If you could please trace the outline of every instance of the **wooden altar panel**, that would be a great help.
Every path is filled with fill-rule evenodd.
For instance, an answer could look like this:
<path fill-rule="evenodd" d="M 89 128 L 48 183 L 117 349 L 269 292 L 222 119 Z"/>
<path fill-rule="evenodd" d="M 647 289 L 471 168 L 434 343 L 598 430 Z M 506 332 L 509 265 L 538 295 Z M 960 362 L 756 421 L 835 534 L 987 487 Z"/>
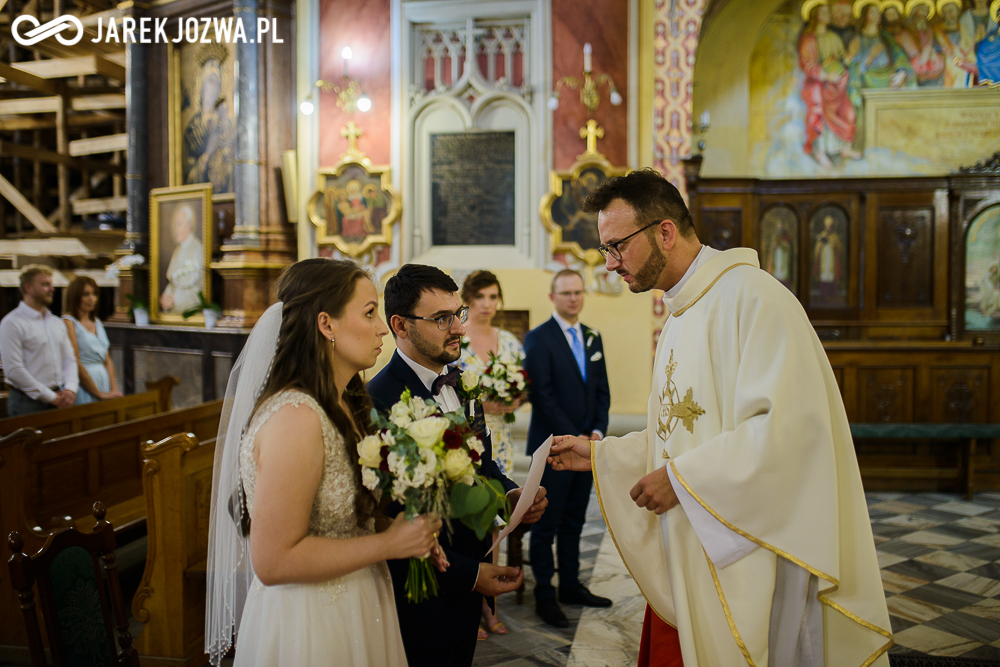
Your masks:
<path fill-rule="evenodd" d="M 914 414 L 914 385 L 915 369 L 911 367 L 860 367 L 859 372 L 861 422 L 912 422 Z"/>
<path fill-rule="evenodd" d="M 982 423 L 989 422 L 990 391 L 990 366 L 978 367 L 932 367 L 931 372 L 932 380 L 931 395 L 932 412 L 931 421 L 941 423 Z"/>
<path fill-rule="evenodd" d="M 877 214 L 878 260 L 877 302 L 879 307 L 933 307 L 933 208 L 929 206 L 917 207 L 880 207 Z"/>

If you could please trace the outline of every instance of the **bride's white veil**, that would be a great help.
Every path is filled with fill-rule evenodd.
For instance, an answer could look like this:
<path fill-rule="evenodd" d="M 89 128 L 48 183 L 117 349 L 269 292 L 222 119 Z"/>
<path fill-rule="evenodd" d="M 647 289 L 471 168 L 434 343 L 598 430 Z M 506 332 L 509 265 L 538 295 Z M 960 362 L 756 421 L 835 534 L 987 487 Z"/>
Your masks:
<path fill-rule="evenodd" d="M 267 379 L 275 353 L 282 317 L 282 303 L 278 302 L 267 309 L 255 326 L 231 372 L 224 399 L 215 451 L 207 564 L 207 594 L 205 636 L 205 651 L 209 654 L 211 664 L 217 666 L 233 644 L 238 630 L 248 590 L 253 578 L 247 532 L 244 527 L 249 525 L 239 467 L 240 442 L 257 399 Z"/>

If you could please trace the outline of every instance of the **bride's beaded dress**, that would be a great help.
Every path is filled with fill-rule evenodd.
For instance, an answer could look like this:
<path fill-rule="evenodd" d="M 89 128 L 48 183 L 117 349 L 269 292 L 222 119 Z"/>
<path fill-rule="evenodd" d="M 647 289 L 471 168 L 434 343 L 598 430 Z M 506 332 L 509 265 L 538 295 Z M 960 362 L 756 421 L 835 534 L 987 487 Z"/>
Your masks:
<path fill-rule="evenodd" d="M 240 626 L 234 667 L 290 665 L 305 667 L 314 665 L 405 666 L 406 660 L 397 619 L 390 576 L 385 562 L 379 562 L 339 578 L 321 583 L 265 586 L 255 577 L 249 591 Z M 321 417 L 325 454 L 322 475 L 310 516 L 309 535 L 337 539 L 365 536 L 374 534 L 374 520 L 370 519 L 364 527 L 357 525 L 355 506 L 356 495 L 363 490 L 356 476 L 343 438 L 315 400 L 303 391 L 287 390 L 268 398 L 250 422 L 240 445 L 240 468 L 248 509 L 253 516 L 256 467 L 253 455 L 253 443 L 261 427 L 286 404 L 309 406 Z"/>

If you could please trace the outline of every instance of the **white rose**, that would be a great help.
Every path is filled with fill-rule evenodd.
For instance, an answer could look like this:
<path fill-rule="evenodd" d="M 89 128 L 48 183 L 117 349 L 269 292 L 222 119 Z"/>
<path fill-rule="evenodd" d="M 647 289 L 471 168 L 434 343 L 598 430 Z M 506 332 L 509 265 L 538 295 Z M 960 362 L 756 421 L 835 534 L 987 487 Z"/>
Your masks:
<path fill-rule="evenodd" d="M 366 467 L 362 469 L 362 482 L 365 487 L 371 490 L 376 490 L 379 486 L 379 479 L 375 472 L 372 468 Z"/>
<path fill-rule="evenodd" d="M 466 443 L 470 450 L 475 452 L 481 455 L 484 453 L 484 447 L 482 443 L 479 438 L 474 436 L 467 437 Z"/>
<path fill-rule="evenodd" d="M 476 389 L 479 383 L 479 375 L 474 371 L 470 369 L 465 371 L 461 375 L 461 380 L 462 388 L 467 392 Z"/>
<path fill-rule="evenodd" d="M 464 475 L 459 481 L 464 484 L 468 486 L 473 486 L 475 482 L 475 478 L 471 475 Z"/>
<path fill-rule="evenodd" d="M 391 410 L 389 420 L 401 428 L 406 429 L 412 422 L 409 406 L 402 402 L 394 404 Z"/>
<path fill-rule="evenodd" d="M 383 442 L 381 438 L 375 435 L 369 435 L 360 441 L 357 446 L 357 450 L 359 455 L 361 465 L 370 468 L 379 468 L 381 461 L 381 457 L 380 452 Z"/>
<path fill-rule="evenodd" d="M 427 481 L 427 476 L 426 469 L 419 465 L 414 470 L 411 476 L 406 481 L 408 486 L 419 488 L 424 486 Z"/>
<path fill-rule="evenodd" d="M 380 433 L 380 437 L 384 445 L 391 447 L 395 445 L 396 441 L 394 437 L 390 431 L 387 430 Z"/>
<path fill-rule="evenodd" d="M 492 387 L 494 381 L 491 376 L 484 376 L 481 381 L 482 386 L 487 388 Z"/>
<path fill-rule="evenodd" d="M 437 445 L 440 441 L 449 424 L 448 420 L 441 417 L 428 417 L 414 422 L 407 428 L 407 432 L 417 443 L 420 447 L 429 448 Z"/>
<path fill-rule="evenodd" d="M 514 365 L 516 362 L 515 358 L 509 353 L 504 353 L 500 358 L 500 362 L 506 366 Z"/>
<path fill-rule="evenodd" d="M 423 419 L 432 415 L 436 412 L 437 408 L 436 404 L 419 399 L 413 401 L 412 410 L 413 418 L 415 421 Z"/>
<path fill-rule="evenodd" d="M 454 481 L 458 480 L 471 473 L 469 470 L 472 466 L 472 461 L 468 454 L 462 449 L 454 449 L 447 452 L 444 457 L 443 464 L 444 471 L 449 480 Z"/>

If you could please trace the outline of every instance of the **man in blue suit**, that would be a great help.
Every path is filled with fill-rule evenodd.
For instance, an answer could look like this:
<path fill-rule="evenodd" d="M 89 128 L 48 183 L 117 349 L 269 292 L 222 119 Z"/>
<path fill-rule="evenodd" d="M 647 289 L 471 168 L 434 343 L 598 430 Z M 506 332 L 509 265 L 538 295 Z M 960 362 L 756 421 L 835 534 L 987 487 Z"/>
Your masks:
<path fill-rule="evenodd" d="M 570 433 L 597 440 L 603 438 L 607 428 L 610 394 L 601 338 L 597 332 L 581 324 L 578 319 L 584 303 L 584 282 L 578 271 L 563 269 L 552 278 L 549 297 L 556 309 L 551 319 L 527 333 L 525 340 L 525 366 L 530 382 L 531 418 L 526 452 L 530 455 L 551 435 Z M 536 613 L 548 624 L 557 627 L 568 627 L 568 620 L 556 600 L 556 592 L 550 581 L 554 573 L 552 546 L 556 537 L 559 568 L 559 603 L 598 607 L 612 606 L 609 599 L 593 595 L 579 580 L 579 543 L 593 482 L 592 472 L 558 471 L 546 468 L 541 483 L 548 491 L 549 505 L 543 517 L 531 528 L 530 557 L 535 580 Z"/>
<path fill-rule="evenodd" d="M 456 391 L 459 373 L 451 363 L 458 360 L 468 309 L 462 305 L 455 282 L 436 267 L 406 263 L 384 286 L 385 315 L 398 346 L 389 363 L 366 386 L 377 410 L 387 413 L 408 387 L 415 398 L 435 400 L 446 413 L 460 410 L 469 415 L 468 401 Z M 474 656 L 483 597 L 491 601 L 495 596 L 518 589 L 524 574 L 516 568 L 494 566 L 486 553 L 491 544 L 491 535 L 479 541 L 473 531 L 458 521 L 453 521 L 451 537 L 444 532 L 438 536 L 450 566 L 445 573 L 438 573 L 439 595 L 417 605 L 407 601 L 404 586 L 408 571 L 408 560 L 388 560 L 404 647 L 410 667 L 470 667 Z M 480 475 L 501 481 L 513 508 L 522 490 L 501 473 L 492 456 L 492 444 L 481 403 L 475 401 L 472 427 L 486 447 L 481 457 Z M 544 488 L 540 488 L 522 523 L 535 523 L 547 506 Z M 394 503 L 385 513 L 394 517 L 402 508 Z"/>

